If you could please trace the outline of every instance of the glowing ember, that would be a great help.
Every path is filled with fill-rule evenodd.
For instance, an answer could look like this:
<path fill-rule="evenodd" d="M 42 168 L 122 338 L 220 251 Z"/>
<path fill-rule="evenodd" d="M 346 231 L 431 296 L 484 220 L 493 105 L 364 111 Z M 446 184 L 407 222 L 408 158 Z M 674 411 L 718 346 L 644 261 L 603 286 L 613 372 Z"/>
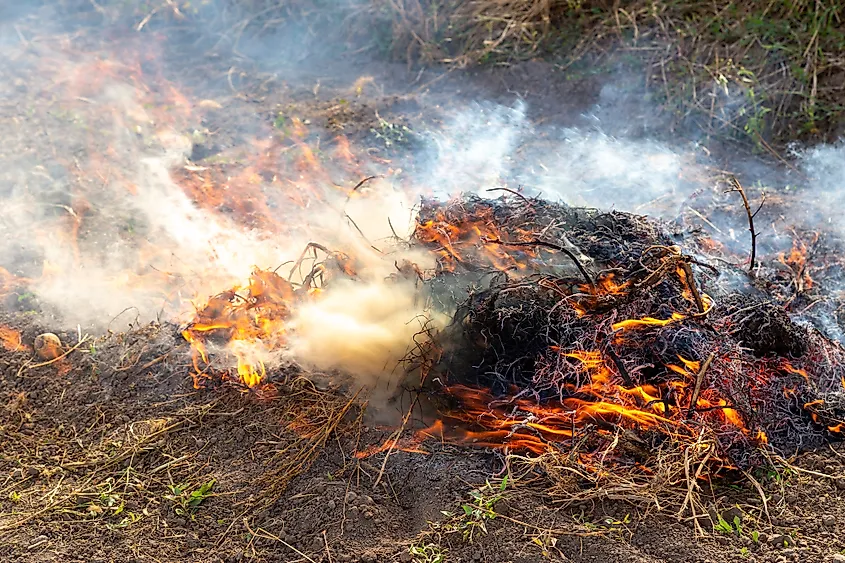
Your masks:
<path fill-rule="evenodd" d="M 12 352 L 21 351 L 31 351 L 30 347 L 22 343 L 22 337 L 19 331 L 13 329 L 5 326 L 0 326 L 0 341 L 5 349 Z"/>
<path fill-rule="evenodd" d="M 627 330 L 651 326 L 663 327 L 671 323 L 682 320 L 686 317 L 679 313 L 673 313 L 671 317 L 663 320 L 650 317 L 645 317 L 641 319 L 631 319 L 618 322 L 612 325 L 613 330 Z"/>

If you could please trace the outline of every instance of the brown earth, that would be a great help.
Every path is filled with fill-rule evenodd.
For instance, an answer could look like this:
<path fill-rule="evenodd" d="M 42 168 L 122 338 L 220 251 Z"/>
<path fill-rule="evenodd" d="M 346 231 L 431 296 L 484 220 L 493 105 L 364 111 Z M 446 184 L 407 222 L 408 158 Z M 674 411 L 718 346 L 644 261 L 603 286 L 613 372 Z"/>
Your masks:
<path fill-rule="evenodd" d="M 705 535 L 696 534 L 693 519 L 653 500 L 633 503 L 608 497 L 569 505 L 548 494 L 549 476 L 539 471 L 517 471 L 502 453 L 427 443 L 428 454 L 394 452 L 357 460 L 353 453 L 384 441 L 393 431 L 374 422 L 397 417 L 403 404 L 363 406 L 344 389 L 310 381 L 294 372 L 273 371 L 271 386 L 255 393 L 227 384 L 197 391 L 192 385 L 190 356 L 176 326 L 166 323 L 127 327 L 117 322 L 110 335 L 80 342 L 81 332 L 60 332 L 32 296 L 21 289 L 8 298 L 2 324 L 21 331 L 24 346 L 45 330 L 58 332 L 70 354 L 46 366 L 25 350 L 0 352 L 0 561 L 57 562 L 412 561 L 496 562 L 591 561 L 671 562 L 744 560 L 764 562 L 845 560 L 845 505 L 844 450 L 839 445 L 795 457 L 792 464 L 756 474 L 765 496 L 745 479 L 702 482 L 703 496 L 712 514 L 741 521 L 741 533 L 716 532 L 706 516 Z M 180 61 L 170 52 L 165 73 L 220 104 L 206 113 L 200 125 L 215 134 L 194 140 L 192 159 L 199 162 L 238 147 L 272 124 L 280 112 L 309 122 L 314 135 L 329 138 L 339 132 L 387 160 L 405 150 L 402 128 L 433 127 L 450 112 L 449 102 L 465 99 L 512 100 L 515 93 L 530 102 L 532 121 L 572 125 L 601 98 L 602 86 L 594 77 L 574 81 L 544 62 L 527 62 L 503 69 L 438 74 L 371 62 L 310 71 L 287 82 L 284 72 L 247 64 L 233 74 L 230 60 L 188 58 Z M 48 91 L 24 67 L 14 67 L 20 96 L 27 98 L 38 117 L 26 122 L 15 99 L 4 99 L 4 118 L 19 117 L 19 133 L 40 150 L 28 154 L 35 165 L 50 143 L 74 142 L 65 118 L 50 112 L 53 100 L 30 93 Z M 484 531 L 465 524 L 462 505 L 473 502 L 471 492 L 479 490 L 489 506 Z M 505 474 L 510 475 L 502 492 L 498 488 Z M 4 162 L 20 165 L 5 152 Z M 205 496 L 201 485 L 213 483 Z"/>
<path fill-rule="evenodd" d="M 486 522 L 487 532 L 475 531 L 471 541 L 445 527 L 471 498 L 468 494 L 507 469 L 501 454 L 429 444 L 430 455 L 394 452 L 382 467 L 383 454 L 358 461 L 351 453 L 384 440 L 390 433 L 368 423 L 357 405 L 350 407 L 330 436 L 318 431 L 349 404 L 339 390 L 322 391 L 303 378 L 275 373 L 272 390 L 245 393 L 231 386 L 198 391 L 192 388 L 186 346 L 172 325 L 143 327 L 84 345 L 65 358 L 66 372 L 59 376 L 57 364 L 33 368 L 29 352 L 4 352 L 2 362 L 2 497 L 0 503 L 1 558 L 5 561 L 409 561 L 409 546 L 439 545 L 448 561 L 531 562 L 538 561 L 834 561 L 844 546 L 839 531 L 845 512 L 845 487 L 841 447 L 798 456 L 793 467 L 761 476 L 770 517 L 766 517 L 759 494 L 751 485 L 724 481 L 704 487 L 708 505 L 731 521 L 739 515 L 743 531 L 741 536 L 715 532 L 697 538 L 691 520 L 649 503 L 632 504 L 610 498 L 561 507 L 544 492 L 550 484 L 542 474 L 524 474 L 510 482 L 493 506 L 497 517 Z M 41 328 L 19 315 L 4 317 L 5 324 L 23 328 L 23 342 L 31 342 Z M 212 494 L 193 510 L 187 495 L 213 480 Z M 64 343 L 75 344 L 77 334 L 65 333 Z"/>

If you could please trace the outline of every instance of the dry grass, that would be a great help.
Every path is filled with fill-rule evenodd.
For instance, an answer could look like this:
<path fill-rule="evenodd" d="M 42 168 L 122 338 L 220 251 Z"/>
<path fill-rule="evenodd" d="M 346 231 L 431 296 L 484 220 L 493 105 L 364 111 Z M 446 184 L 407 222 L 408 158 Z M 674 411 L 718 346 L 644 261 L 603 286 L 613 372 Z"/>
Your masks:
<path fill-rule="evenodd" d="M 675 115 L 675 128 L 693 126 L 709 135 L 751 141 L 758 150 L 771 150 L 766 139 L 834 136 L 845 109 L 845 31 L 845 5 L 839 2 L 781 1 L 732 2 L 724 0 L 707 4 L 671 0 L 612 3 L 571 0 L 484 0 L 469 2 L 443 2 L 436 0 L 371 0 L 372 12 L 386 17 L 390 28 L 390 53 L 413 62 L 438 62 L 462 66 L 480 63 L 506 64 L 513 61 L 542 55 L 575 75 L 602 69 L 616 70 L 620 63 L 642 70 L 645 90 L 653 92 L 658 101 Z"/>
<path fill-rule="evenodd" d="M 643 89 L 673 117 L 673 129 L 693 128 L 711 138 L 742 140 L 758 150 L 772 152 L 771 141 L 819 138 L 829 140 L 839 135 L 845 109 L 845 5 L 840 1 L 785 0 L 693 2 L 686 0 L 637 0 L 622 2 L 586 0 L 330 0 L 222 0 L 185 7 L 171 0 L 133 0 L 129 2 L 77 0 L 59 0 L 66 5 L 100 11 L 113 20 L 130 15 L 137 27 L 198 21 L 203 29 L 236 45 L 243 35 L 272 33 L 288 25 L 309 30 L 310 36 L 336 38 L 337 50 L 374 50 L 405 61 L 409 64 L 444 64 L 461 67 L 479 64 L 503 64 L 534 57 L 549 59 L 573 78 L 618 70 L 620 66 L 641 74 Z"/>
<path fill-rule="evenodd" d="M 390 50 L 410 61 L 441 62 L 465 66 L 499 56 L 523 58 L 537 54 L 541 43 L 552 30 L 553 17 L 572 6 L 572 0 L 491 0 L 467 2 L 445 2 L 418 0 L 371 0 L 372 11 L 389 19 L 391 41 Z"/>

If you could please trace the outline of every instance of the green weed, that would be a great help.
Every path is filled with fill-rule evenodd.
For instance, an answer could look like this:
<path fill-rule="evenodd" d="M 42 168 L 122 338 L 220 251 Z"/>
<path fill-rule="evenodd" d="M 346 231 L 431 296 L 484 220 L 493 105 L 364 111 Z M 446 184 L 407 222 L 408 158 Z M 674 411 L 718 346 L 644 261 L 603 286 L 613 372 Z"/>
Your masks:
<path fill-rule="evenodd" d="M 417 543 L 419 544 L 414 544 L 409 547 L 409 552 L 411 559 L 414 563 L 445 563 L 447 550 L 436 544 L 432 543 Z"/>
<path fill-rule="evenodd" d="M 455 513 L 443 510 L 441 514 L 452 519 L 441 526 L 444 533 L 459 533 L 464 541 L 471 542 L 478 533 L 487 534 L 487 524 L 498 516 L 495 510 L 496 503 L 502 499 L 509 479 L 505 477 L 496 487 L 488 481 L 481 487 L 470 492 L 470 501 L 461 505 L 461 512 Z"/>
<path fill-rule="evenodd" d="M 185 484 L 173 485 L 170 486 L 171 494 L 164 497 L 175 504 L 174 511 L 181 516 L 187 516 L 194 520 L 196 512 L 204 501 L 214 496 L 213 489 L 215 482 L 213 479 L 202 484 L 197 488 L 189 491 L 190 486 Z"/>

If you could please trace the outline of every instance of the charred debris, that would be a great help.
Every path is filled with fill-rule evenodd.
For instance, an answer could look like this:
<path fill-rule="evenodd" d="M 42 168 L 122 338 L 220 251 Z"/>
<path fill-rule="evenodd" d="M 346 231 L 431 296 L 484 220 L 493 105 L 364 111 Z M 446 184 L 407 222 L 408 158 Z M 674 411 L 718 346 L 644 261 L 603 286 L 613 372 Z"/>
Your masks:
<path fill-rule="evenodd" d="M 603 212 L 528 198 L 514 192 L 493 200 L 468 195 L 447 201 L 423 200 L 410 246 L 436 253 L 436 268 L 426 272 L 412 264 L 397 264 L 397 278 L 414 279 L 433 309 L 453 315 L 452 323 L 443 330 L 424 329 L 406 360 L 412 388 L 437 408 L 436 422 L 415 434 L 414 443 L 432 438 L 464 444 L 535 453 L 557 450 L 584 457 L 611 450 L 615 462 L 644 467 L 658 450 L 709 446 L 707 458 L 719 468 L 748 468 L 762 465 L 770 455 L 790 455 L 840 438 L 845 427 L 845 350 L 808 324 L 795 322 L 775 294 L 782 284 L 764 282 L 747 264 L 709 261 L 706 241 L 674 225 L 619 211 Z M 354 277 L 353 257 L 313 244 L 314 268 L 298 288 L 276 272 L 255 272 L 246 297 L 224 294 L 213 298 L 182 333 L 194 346 L 198 386 L 208 384 L 207 345 L 249 330 L 254 309 L 268 309 L 271 324 L 282 324 L 297 300 L 312 290 L 330 291 L 332 276 Z M 239 363 L 240 380 L 263 381 L 264 372 Z M 746 204 L 753 240 L 753 213 Z M 747 283 L 724 282 L 745 276 Z"/>
<path fill-rule="evenodd" d="M 768 453 L 788 455 L 839 438 L 845 427 L 845 355 L 841 346 L 806 324 L 797 324 L 757 278 L 738 290 L 735 284 L 722 284 L 722 269 L 754 277 L 743 265 L 711 264 L 695 237 L 672 226 L 627 213 L 587 210 L 514 195 L 493 201 L 471 197 L 448 202 L 424 201 L 415 240 L 439 254 L 438 269 L 428 281 L 434 303 L 458 303 L 452 326 L 432 338 L 437 354 L 428 379 L 428 390 L 441 397 L 443 415 L 485 443 L 484 432 L 499 432 L 486 438 L 512 442 L 514 448 L 541 451 L 545 448 L 594 450 L 611 441 L 623 439 L 632 445 L 624 462 L 645 463 L 652 452 L 669 444 L 692 445 L 705 436 L 714 444 L 713 460 L 724 467 L 743 469 L 763 463 Z M 747 213 L 753 237 L 753 212 Z"/>

